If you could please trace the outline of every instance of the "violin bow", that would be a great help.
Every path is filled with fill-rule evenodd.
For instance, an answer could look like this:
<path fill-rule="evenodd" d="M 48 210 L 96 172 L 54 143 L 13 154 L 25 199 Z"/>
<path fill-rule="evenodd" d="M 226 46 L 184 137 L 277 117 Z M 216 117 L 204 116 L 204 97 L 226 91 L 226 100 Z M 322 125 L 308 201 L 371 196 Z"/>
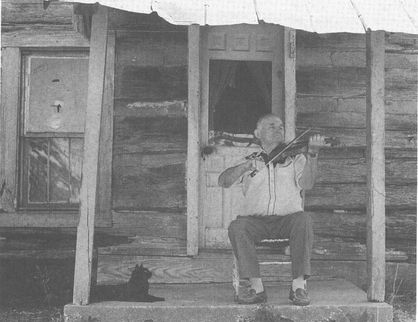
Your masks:
<path fill-rule="evenodd" d="M 311 128 L 309 128 L 297 137 L 295 138 L 291 141 L 276 155 L 267 163 L 266 162 L 266 166 L 268 166 L 273 163 L 273 161 L 283 154 L 283 153 L 291 147 L 291 145 L 295 143 L 306 134 L 313 129 Z M 251 177 L 255 176 L 255 175 L 258 171 L 259 170 L 255 169 L 250 174 Z"/>

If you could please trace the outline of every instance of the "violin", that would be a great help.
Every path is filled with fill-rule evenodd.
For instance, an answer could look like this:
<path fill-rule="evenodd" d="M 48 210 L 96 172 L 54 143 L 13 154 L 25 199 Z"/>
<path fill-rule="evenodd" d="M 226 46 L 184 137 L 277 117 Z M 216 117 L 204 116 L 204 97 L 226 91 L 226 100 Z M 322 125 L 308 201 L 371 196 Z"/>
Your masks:
<path fill-rule="evenodd" d="M 309 139 L 301 140 L 302 137 L 312 129 L 307 129 L 307 130 L 287 144 L 284 143 L 280 144 L 267 155 L 266 153 L 260 153 L 262 154 L 256 152 L 246 157 L 247 160 L 252 160 L 259 156 L 261 156 L 266 164 L 266 166 L 272 165 L 274 166 L 279 163 L 283 163 L 289 157 L 293 157 L 299 154 L 307 152 L 308 148 Z M 339 139 L 334 137 L 325 137 L 324 139 L 325 143 L 331 146 L 335 146 L 340 144 Z M 249 176 L 254 177 L 258 170 L 253 170 Z"/>

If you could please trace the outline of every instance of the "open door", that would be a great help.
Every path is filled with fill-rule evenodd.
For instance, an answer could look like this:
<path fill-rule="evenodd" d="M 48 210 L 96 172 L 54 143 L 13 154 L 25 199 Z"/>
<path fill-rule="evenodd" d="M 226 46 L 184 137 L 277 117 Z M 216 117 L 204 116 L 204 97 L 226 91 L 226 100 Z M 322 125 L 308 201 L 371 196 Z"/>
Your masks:
<path fill-rule="evenodd" d="M 218 176 L 226 168 L 234 165 L 241 159 L 258 148 L 253 136 L 253 130 L 258 119 L 261 115 L 272 112 L 285 119 L 283 44 L 283 28 L 269 25 L 234 25 L 234 26 L 201 27 L 201 117 L 200 136 L 202 152 L 200 167 L 199 248 L 230 248 L 227 230 L 230 222 L 240 214 L 242 201 L 241 184 L 226 189 L 218 187 Z"/>
<path fill-rule="evenodd" d="M 289 141 L 295 137 L 295 30 L 281 26 L 264 24 L 258 25 L 206 26 L 193 25 L 189 26 L 189 72 L 187 184 L 187 255 L 196 255 L 199 248 L 230 248 L 227 231 L 229 224 L 240 212 L 242 197 L 240 184 L 228 189 L 220 188 L 217 183 L 219 174 L 224 170 L 255 150 L 257 146 L 253 139 L 253 132 L 257 118 L 263 114 L 271 112 L 281 117 L 285 125 L 285 139 Z"/>

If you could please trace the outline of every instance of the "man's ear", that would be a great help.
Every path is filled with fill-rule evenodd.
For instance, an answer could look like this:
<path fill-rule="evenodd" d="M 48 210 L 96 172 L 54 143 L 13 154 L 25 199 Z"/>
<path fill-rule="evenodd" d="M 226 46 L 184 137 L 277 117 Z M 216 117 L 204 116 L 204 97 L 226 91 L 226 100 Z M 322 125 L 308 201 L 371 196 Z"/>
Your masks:
<path fill-rule="evenodd" d="M 254 135 L 258 140 L 259 138 L 259 133 L 260 135 L 258 128 L 254 130 Z"/>

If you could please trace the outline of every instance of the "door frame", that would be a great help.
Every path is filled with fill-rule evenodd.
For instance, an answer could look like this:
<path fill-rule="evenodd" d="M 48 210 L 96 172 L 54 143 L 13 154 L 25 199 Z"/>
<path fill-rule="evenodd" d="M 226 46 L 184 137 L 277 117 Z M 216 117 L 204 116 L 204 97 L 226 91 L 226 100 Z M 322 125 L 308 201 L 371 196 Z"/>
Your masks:
<path fill-rule="evenodd" d="M 190 25 L 188 31 L 188 47 L 189 51 L 188 60 L 188 140 L 186 177 L 187 181 L 187 255 L 194 256 L 198 254 L 199 245 L 204 245 L 204 228 L 202 224 L 200 215 L 204 208 L 204 198 L 203 194 L 206 183 L 206 177 L 202 175 L 202 167 L 201 148 L 208 144 L 208 106 L 209 84 L 209 63 L 211 59 L 240 60 L 272 61 L 272 112 L 281 116 L 285 124 L 285 140 L 292 140 L 295 136 L 295 125 L 296 113 L 295 109 L 296 93 L 296 79 L 295 74 L 296 52 L 295 29 L 274 25 L 243 25 L 221 26 L 208 26 Z M 233 41 L 226 41 L 226 37 L 232 34 L 234 35 Z M 266 39 L 272 39 L 274 45 L 266 43 Z M 251 45 L 259 49 L 254 51 L 248 49 Z M 284 106 L 284 114 L 280 109 L 280 105 Z M 273 88 L 279 88 L 275 92 Z"/>

